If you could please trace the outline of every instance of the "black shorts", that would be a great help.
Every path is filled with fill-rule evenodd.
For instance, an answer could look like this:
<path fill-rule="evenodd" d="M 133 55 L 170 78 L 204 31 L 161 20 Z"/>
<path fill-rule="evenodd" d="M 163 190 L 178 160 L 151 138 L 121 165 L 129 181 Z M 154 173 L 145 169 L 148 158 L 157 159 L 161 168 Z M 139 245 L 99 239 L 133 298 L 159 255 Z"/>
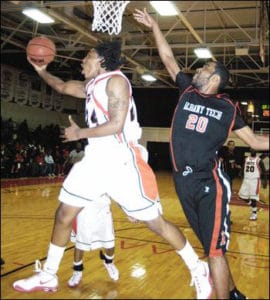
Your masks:
<path fill-rule="evenodd" d="M 216 256 L 222 256 L 228 249 L 230 234 L 229 202 L 231 197 L 231 190 L 228 176 L 218 168 L 207 172 L 195 172 L 189 167 L 181 172 L 174 173 L 174 181 L 176 190 L 185 215 L 203 246 L 206 255 L 211 257 Z"/>

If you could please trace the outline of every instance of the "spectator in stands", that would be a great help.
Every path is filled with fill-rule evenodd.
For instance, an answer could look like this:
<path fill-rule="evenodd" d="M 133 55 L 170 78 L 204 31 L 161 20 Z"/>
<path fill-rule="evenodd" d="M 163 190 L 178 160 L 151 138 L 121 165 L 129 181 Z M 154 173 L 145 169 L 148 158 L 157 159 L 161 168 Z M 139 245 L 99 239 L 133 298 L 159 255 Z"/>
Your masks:
<path fill-rule="evenodd" d="M 53 155 L 55 164 L 55 171 L 56 175 L 61 176 L 65 175 L 64 174 L 64 165 L 65 159 L 63 151 L 58 145 L 56 145 L 54 151 Z"/>
<path fill-rule="evenodd" d="M 65 175 L 66 174 L 69 172 L 73 165 L 74 164 L 82 159 L 84 155 L 84 150 L 82 148 L 82 143 L 80 142 L 76 142 L 76 148 L 72 150 L 69 154 L 69 155 L 64 164 Z"/>
<path fill-rule="evenodd" d="M 36 157 L 35 155 L 35 159 L 37 170 L 37 176 L 43 176 L 44 172 L 45 162 L 44 158 L 44 154 L 43 152 L 38 150 L 37 153 Z"/>
<path fill-rule="evenodd" d="M 44 175 L 47 176 L 51 177 L 55 177 L 55 173 L 54 175 L 55 169 L 55 165 L 54 160 L 52 155 L 52 151 L 51 149 L 47 149 L 47 151 L 45 151 L 44 159 L 45 163 L 44 171 Z"/>
<path fill-rule="evenodd" d="M 24 164 L 25 160 L 24 151 L 21 149 L 17 149 L 15 155 L 11 169 L 11 173 L 12 177 L 20 177 L 22 174 L 24 170 Z"/>

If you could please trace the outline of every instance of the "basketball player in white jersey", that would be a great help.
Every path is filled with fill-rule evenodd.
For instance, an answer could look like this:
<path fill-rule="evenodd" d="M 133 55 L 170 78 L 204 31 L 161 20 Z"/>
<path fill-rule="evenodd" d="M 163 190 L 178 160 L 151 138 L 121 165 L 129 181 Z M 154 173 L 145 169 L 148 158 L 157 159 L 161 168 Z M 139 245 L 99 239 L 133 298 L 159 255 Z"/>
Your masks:
<path fill-rule="evenodd" d="M 251 208 L 251 213 L 250 220 L 255 221 L 257 220 L 257 201 L 259 201 L 261 181 L 261 177 L 263 176 L 262 187 L 266 188 L 265 172 L 265 168 L 263 163 L 261 159 L 256 155 L 256 150 L 250 149 L 250 156 L 245 158 L 244 169 L 244 176 L 242 184 L 239 191 L 239 197 L 249 203 Z"/>
<path fill-rule="evenodd" d="M 85 77 L 86 81 L 76 81 L 72 80 L 65 82 L 46 71 L 46 66 L 39 67 L 30 62 L 40 76 L 47 84 L 60 93 L 86 99 L 85 117 L 88 128 L 80 128 L 70 116 L 70 127 L 66 128 L 64 134 L 65 142 L 74 141 L 87 138 L 89 143 L 85 149 L 85 155 L 81 161 L 75 164 L 63 183 L 59 196 L 60 204 L 57 210 L 50 244 L 47 259 L 42 269 L 38 270 L 37 274 L 29 278 L 16 281 L 13 286 L 18 292 L 47 291 L 56 291 L 58 287 L 58 281 L 57 272 L 70 236 L 73 218 L 88 204 L 99 200 L 102 195 L 107 194 L 116 201 L 129 217 L 144 222 L 151 230 L 165 239 L 183 259 L 190 271 L 192 279 L 192 285 L 195 285 L 198 299 L 207 299 L 212 294 L 208 264 L 200 259 L 182 233 L 177 227 L 163 218 L 161 205 L 155 176 L 152 170 L 142 157 L 142 146 L 138 145 L 138 140 L 141 136 L 141 129 L 138 123 L 136 109 L 132 94 L 132 89 L 129 81 L 119 68 L 123 63 L 121 56 L 121 42 L 115 41 L 101 43 L 89 52 L 82 62 L 82 73 Z"/>
<path fill-rule="evenodd" d="M 112 215 L 110 208 L 110 199 L 107 195 L 103 195 L 99 201 L 96 201 L 90 205 L 84 207 L 73 221 L 71 235 L 71 241 L 75 243 L 73 267 L 73 273 L 68 282 L 69 287 L 73 288 L 79 285 L 82 280 L 84 267 L 83 260 L 84 251 L 91 251 L 101 248 L 105 249 L 100 251 L 100 257 L 103 261 L 103 263 L 111 279 L 115 281 L 119 280 L 119 272 L 114 263 L 113 263 L 115 248 L 115 238 Z"/>

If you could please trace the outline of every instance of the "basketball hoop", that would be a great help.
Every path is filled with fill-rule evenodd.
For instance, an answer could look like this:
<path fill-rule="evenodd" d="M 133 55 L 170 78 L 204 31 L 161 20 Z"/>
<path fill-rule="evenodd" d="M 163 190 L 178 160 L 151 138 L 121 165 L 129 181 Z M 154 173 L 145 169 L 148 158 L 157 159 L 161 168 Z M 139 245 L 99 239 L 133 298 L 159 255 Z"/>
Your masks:
<path fill-rule="evenodd" d="M 121 30 L 122 17 L 126 6 L 130 1 L 91 1 L 93 2 L 94 10 L 94 19 L 92 25 L 92 30 L 95 31 L 100 31 L 104 32 L 108 31 L 110 35 L 114 34 L 118 35 Z"/>

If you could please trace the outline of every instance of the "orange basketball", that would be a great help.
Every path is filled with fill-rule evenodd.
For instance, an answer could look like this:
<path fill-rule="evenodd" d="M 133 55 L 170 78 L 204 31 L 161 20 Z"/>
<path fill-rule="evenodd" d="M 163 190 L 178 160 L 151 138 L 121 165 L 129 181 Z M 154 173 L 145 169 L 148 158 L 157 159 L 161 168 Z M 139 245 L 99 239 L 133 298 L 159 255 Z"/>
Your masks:
<path fill-rule="evenodd" d="M 35 37 L 29 41 L 27 46 L 26 49 L 26 53 L 27 55 L 33 63 L 40 66 L 49 64 L 53 61 L 56 54 L 56 50 L 55 45 L 53 41 L 46 37 Z"/>

